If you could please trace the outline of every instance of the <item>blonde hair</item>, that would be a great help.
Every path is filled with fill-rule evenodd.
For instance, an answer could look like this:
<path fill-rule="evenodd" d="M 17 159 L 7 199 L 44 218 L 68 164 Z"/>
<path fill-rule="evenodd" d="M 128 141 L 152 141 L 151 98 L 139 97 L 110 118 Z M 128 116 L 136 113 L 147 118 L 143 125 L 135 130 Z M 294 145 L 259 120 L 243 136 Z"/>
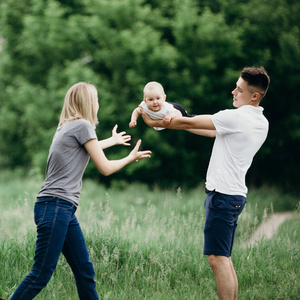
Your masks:
<path fill-rule="evenodd" d="M 152 82 L 148 82 L 145 86 L 143 91 L 144 95 L 144 98 L 146 98 L 146 94 L 150 93 L 153 89 L 160 88 L 163 95 L 165 95 L 164 89 L 162 85 L 159 83 L 155 81 L 150 81 Z"/>
<path fill-rule="evenodd" d="M 59 126 L 62 126 L 63 124 L 76 119 L 84 119 L 88 121 L 95 127 L 98 123 L 97 114 L 97 110 L 98 100 L 97 91 L 94 85 L 83 82 L 79 82 L 71 87 L 66 94 L 64 99 L 64 103 L 60 117 Z"/>

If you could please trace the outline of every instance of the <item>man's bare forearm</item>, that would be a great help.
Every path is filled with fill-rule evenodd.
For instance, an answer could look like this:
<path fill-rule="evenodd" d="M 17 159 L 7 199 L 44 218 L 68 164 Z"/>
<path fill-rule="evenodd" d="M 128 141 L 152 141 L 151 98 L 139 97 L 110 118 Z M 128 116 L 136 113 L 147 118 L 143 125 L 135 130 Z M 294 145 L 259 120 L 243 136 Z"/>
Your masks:
<path fill-rule="evenodd" d="M 186 129 L 184 130 L 191 129 L 200 129 L 211 130 L 215 130 L 215 128 L 211 118 L 211 115 L 200 115 L 189 118 L 187 117 L 177 117 L 171 120 L 171 121 L 167 126 L 163 126 L 163 124 L 159 124 L 163 127 L 171 129 Z M 156 124 L 153 126 L 157 126 Z M 151 126 L 153 125 L 148 125 Z"/>
<path fill-rule="evenodd" d="M 194 134 L 206 137 L 210 137 L 212 138 L 216 137 L 216 130 L 212 130 L 200 129 L 186 129 L 186 131 L 187 131 Z"/>

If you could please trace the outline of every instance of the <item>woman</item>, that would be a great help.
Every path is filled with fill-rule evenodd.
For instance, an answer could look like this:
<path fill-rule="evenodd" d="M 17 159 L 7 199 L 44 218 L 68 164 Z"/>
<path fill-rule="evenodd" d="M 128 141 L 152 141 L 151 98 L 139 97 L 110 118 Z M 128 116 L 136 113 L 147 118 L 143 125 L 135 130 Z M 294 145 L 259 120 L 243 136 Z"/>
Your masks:
<path fill-rule="evenodd" d="M 34 216 L 37 227 L 37 237 L 34 264 L 31 271 L 18 287 L 10 300 L 33 299 L 48 283 L 56 266 L 60 253 L 63 253 L 73 272 L 75 278 L 79 299 L 98 299 L 94 278 L 95 272 L 89 256 L 83 235 L 75 214 L 76 209 L 79 204 L 82 178 L 90 157 L 91 157 L 97 168 L 104 175 L 109 175 L 119 170 L 131 162 L 150 157 L 151 151 L 139 151 L 140 139 L 128 156 L 118 160 L 108 160 L 102 149 L 118 144 L 129 145 L 131 137 L 124 132 L 117 133 L 117 124 L 113 129 L 111 138 L 101 141 L 97 140 L 95 129 L 98 122 L 97 117 L 99 107 L 96 87 L 90 84 L 81 82 L 71 87 L 66 94 L 58 128 L 54 136 L 49 152 L 45 180 L 40 191 L 37 196 L 34 212 Z"/>

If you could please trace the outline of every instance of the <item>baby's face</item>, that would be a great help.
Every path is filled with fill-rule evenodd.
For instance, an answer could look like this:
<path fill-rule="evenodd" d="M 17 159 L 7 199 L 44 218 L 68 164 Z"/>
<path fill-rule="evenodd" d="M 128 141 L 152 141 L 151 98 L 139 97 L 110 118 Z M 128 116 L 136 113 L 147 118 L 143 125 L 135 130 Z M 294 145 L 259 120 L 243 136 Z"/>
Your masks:
<path fill-rule="evenodd" d="M 166 96 L 161 90 L 160 88 L 156 88 L 154 89 L 153 89 L 146 94 L 143 96 L 145 96 L 144 100 L 148 108 L 153 111 L 156 112 L 160 111 L 162 107 L 165 100 Z"/>

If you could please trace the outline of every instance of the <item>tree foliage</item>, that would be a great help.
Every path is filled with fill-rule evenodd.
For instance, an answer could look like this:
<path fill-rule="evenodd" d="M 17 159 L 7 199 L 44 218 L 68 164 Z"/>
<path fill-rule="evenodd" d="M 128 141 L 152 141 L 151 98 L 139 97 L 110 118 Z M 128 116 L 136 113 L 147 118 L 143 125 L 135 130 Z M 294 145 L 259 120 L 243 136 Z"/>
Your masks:
<path fill-rule="evenodd" d="M 191 0 L 42 0 L 27 0 L 21 1 L 5 0 L 0 3 L 0 120 L 0 166 L 12 168 L 19 166 L 44 170 L 49 145 L 56 128 L 65 93 L 71 85 L 79 81 L 87 81 L 95 84 L 98 90 L 100 103 L 98 135 L 99 139 L 108 137 L 114 124 L 118 122 L 120 130 L 125 130 L 133 136 L 133 142 L 142 137 L 142 147 L 153 150 L 153 157 L 138 164 L 132 164 L 112 178 L 129 181 L 137 180 L 164 185 L 194 185 L 204 180 L 213 141 L 182 131 L 165 130 L 159 133 L 144 125 L 143 120 L 138 120 L 138 126 L 132 130 L 128 128 L 131 112 L 141 100 L 143 86 L 150 80 L 160 81 L 165 89 L 168 101 L 181 103 L 189 112 L 198 114 L 214 113 L 220 110 L 232 107 L 231 92 L 242 68 L 250 65 L 265 66 L 271 77 L 271 85 L 267 96 L 262 103 L 270 123 L 270 133 L 267 141 L 255 159 L 248 175 L 249 182 L 255 184 L 266 182 L 279 184 L 290 188 L 299 178 L 298 172 L 300 143 L 300 105 L 298 99 L 298 86 L 300 82 L 299 3 L 295 0 L 246 0 L 242 1 L 232 0 L 201 1 Z M 116 147 L 106 152 L 111 159 L 127 154 L 129 149 Z M 96 177 L 97 170 L 90 164 L 86 176 Z"/>

